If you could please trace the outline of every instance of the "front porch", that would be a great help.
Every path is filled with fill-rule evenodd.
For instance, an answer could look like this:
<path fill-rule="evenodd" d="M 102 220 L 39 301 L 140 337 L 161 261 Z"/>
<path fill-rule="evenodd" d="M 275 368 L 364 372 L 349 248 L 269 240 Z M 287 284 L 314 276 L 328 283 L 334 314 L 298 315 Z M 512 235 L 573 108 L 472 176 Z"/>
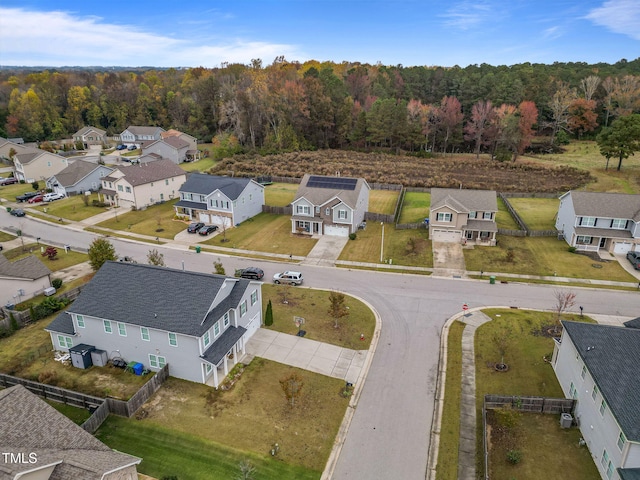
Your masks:
<path fill-rule="evenodd" d="M 320 220 L 306 219 L 292 218 L 292 233 L 312 235 L 322 235 L 322 228 L 323 222 Z"/>
<path fill-rule="evenodd" d="M 463 226 L 463 244 L 471 243 L 472 244 L 484 246 L 495 246 L 496 244 L 497 225 L 494 221 L 482 220 L 469 220 L 466 226 Z"/>
<path fill-rule="evenodd" d="M 243 337 L 247 330 L 242 327 L 229 327 L 205 352 L 201 357 L 202 361 L 202 367 L 203 383 L 216 388 L 222 383 L 231 370 L 246 353 L 246 341 Z"/>

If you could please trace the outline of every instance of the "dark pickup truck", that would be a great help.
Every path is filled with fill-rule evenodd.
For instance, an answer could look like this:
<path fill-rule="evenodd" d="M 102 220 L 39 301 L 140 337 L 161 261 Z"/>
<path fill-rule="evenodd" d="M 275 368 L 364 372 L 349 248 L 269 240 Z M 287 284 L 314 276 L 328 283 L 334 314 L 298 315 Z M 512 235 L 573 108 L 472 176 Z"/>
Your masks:
<path fill-rule="evenodd" d="M 16 197 L 16 201 L 19 202 L 24 202 L 29 200 L 29 199 L 39 195 L 39 192 L 27 192 L 21 195 L 17 196 Z"/>

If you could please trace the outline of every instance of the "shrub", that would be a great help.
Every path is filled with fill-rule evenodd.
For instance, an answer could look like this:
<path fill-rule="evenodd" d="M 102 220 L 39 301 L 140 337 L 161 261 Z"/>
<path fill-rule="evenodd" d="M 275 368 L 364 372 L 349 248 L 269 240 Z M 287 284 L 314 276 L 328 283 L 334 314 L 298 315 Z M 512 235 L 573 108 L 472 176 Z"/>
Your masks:
<path fill-rule="evenodd" d="M 355 233 L 350 233 L 349 235 L 349 239 L 351 240 L 355 240 L 357 238 L 357 234 Z"/>
<path fill-rule="evenodd" d="M 11 311 L 10 316 L 10 330 L 13 332 L 17 331 L 20 327 L 13 313 Z"/>
<path fill-rule="evenodd" d="M 55 384 L 55 382 L 57 378 L 57 373 L 54 371 L 46 370 L 41 372 L 38 376 L 38 380 L 40 383 L 51 384 Z"/>
<path fill-rule="evenodd" d="M 575 248 L 577 247 L 572 246 L 567 248 L 570 253 L 575 253 L 577 249 Z"/>
<path fill-rule="evenodd" d="M 507 453 L 507 461 L 513 465 L 519 464 L 522 458 L 522 453 L 518 450 L 509 450 Z"/>
<path fill-rule="evenodd" d="M 63 283 L 63 280 L 58 278 L 52 280 L 52 286 L 57 289 L 60 289 Z"/>
<path fill-rule="evenodd" d="M 5 338 L 11 336 L 13 332 L 10 329 L 0 326 L 0 339 Z"/>
<path fill-rule="evenodd" d="M 266 309 L 264 321 L 265 326 L 269 326 L 273 325 L 273 318 L 272 305 L 271 300 L 269 300 Z"/>
<path fill-rule="evenodd" d="M 95 207 L 106 207 L 107 205 L 107 204 L 96 199 L 92 200 L 92 205 Z"/>

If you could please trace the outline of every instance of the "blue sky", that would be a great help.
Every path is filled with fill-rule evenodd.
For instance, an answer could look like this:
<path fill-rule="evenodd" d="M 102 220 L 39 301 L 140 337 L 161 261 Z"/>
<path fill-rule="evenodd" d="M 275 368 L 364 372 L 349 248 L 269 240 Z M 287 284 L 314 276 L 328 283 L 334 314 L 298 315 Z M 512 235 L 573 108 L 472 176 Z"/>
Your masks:
<path fill-rule="evenodd" d="M 176 2 L 139 0 L 98 2 L 61 0 L 3 0 L 0 4 L 0 65 L 53 66 L 71 65 L 185 67 L 215 67 L 224 62 L 248 63 L 254 58 L 261 58 L 264 65 L 270 64 L 276 56 L 284 55 L 287 60 L 380 63 L 387 65 L 465 66 L 472 64 L 510 65 L 523 62 L 540 63 L 564 62 L 613 63 L 623 58 L 633 60 L 640 57 L 640 0 L 382 0 L 191 0 Z"/>

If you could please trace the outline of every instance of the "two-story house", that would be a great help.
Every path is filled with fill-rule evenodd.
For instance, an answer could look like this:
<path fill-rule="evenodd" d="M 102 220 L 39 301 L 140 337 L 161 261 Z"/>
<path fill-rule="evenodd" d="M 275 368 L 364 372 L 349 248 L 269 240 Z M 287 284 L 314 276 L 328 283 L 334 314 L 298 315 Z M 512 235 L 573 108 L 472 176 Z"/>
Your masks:
<path fill-rule="evenodd" d="M 14 154 L 21 153 L 27 153 L 36 150 L 32 147 L 19 143 L 12 141 L 12 139 L 7 139 L 0 136 L 0 158 L 11 159 Z"/>
<path fill-rule="evenodd" d="M 433 241 L 446 242 L 459 242 L 464 243 L 471 242 L 481 245 L 495 246 L 496 242 L 496 235 L 497 231 L 496 216 L 498 211 L 496 191 L 463 189 L 432 188 L 429 218 L 429 236 Z"/>
<path fill-rule="evenodd" d="M 161 133 L 165 131 L 163 128 L 155 126 L 130 126 L 120 134 L 120 141 L 127 146 L 135 146 L 139 148 L 145 144 L 161 139 Z"/>
<path fill-rule="evenodd" d="M 177 137 L 184 141 L 188 143 L 188 148 L 186 154 L 187 161 L 192 161 L 200 159 L 200 153 L 197 147 L 197 139 L 189 134 L 174 129 L 170 129 L 166 131 L 161 133 L 161 138 L 166 139 L 170 137 Z"/>
<path fill-rule="evenodd" d="M 175 204 L 176 214 L 182 217 L 227 228 L 238 224 L 262 212 L 262 207 L 264 203 L 264 186 L 251 179 L 234 177 L 223 177 L 197 173 L 192 173 L 179 191 L 181 199 Z"/>
<path fill-rule="evenodd" d="M 17 153 L 13 158 L 14 164 L 14 176 L 20 181 L 31 183 L 35 181 L 43 181 L 58 173 L 62 170 L 67 167 L 69 163 L 67 159 L 59 155 L 42 150 L 36 149 L 30 149 L 27 153 Z"/>
<path fill-rule="evenodd" d="M 178 136 L 168 136 L 165 138 L 143 145 L 142 154 L 145 155 L 155 154 L 163 158 L 170 159 L 173 163 L 178 164 L 187 161 L 187 153 L 189 149 L 189 144 Z"/>
<path fill-rule="evenodd" d="M 46 180 L 46 184 L 47 188 L 51 189 L 56 193 L 60 193 L 66 196 L 92 191 L 97 192 L 101 187 L 102 178 L 109 175 L 113 172 L 113 168 L 93 162 L 77 159 L 72 163 L 55 175 Z"/>
<path fill-rule="evenodd" d="M 154 266 L 121 262 L 106 262 L 66 312 L 60 314 L 46 327 L 55 349 L 65 351 L 76 345 L 85 344 L 107 352 L 110 359 L 118 357 L 128 362 L 137 361 L 154 372 L 169 363 L 169 372 L 172 376 L 217 387 L 245 352 L 246 342 L 261 325 L 261 282 Z"/>
<path fill-rule="evenodd" d="M 563 234 L 565 240 L 569 245 L 579 250 L 594 251 L 603 250 L 619 254 L 623 254 L 629 251 L 640 251 L 640 195 L 613 193 L 587 192 L 572 190 L 561 196 L 555 225 L 557 230 Z"/>
<path fill-rule="evenodd" d="M 95 127 L 89 126 L 85 126 L 78 131 L 73 134 L 73 138 L 74 142 L 82 142 L 85 149 L 92 145 L 102 145 L 107 143 L 106 131 Z"/>
<path fill-rule="evenodd" d="M 640 329 L 636 328 L 564 321 L 561 341 L 555 345 L 552 363 L 557 378 L 566 396 L 578 400 L 573 414 L 602 478 L 609 480 L 637 479 L 640 472 L 640 376 L 637 369 L 640 364 Z"/>
<path fill-rule="evenodd" d="M 139 209 L 147 206 L 177 198 L 179 189 L 186 179 L 186 172 L 169 160 L 163 159 L 156 161 L 125 166 L 118 166 L 107 176 L 102 178 L 102 185 L 99 193 L 104 196 L 104 202 L 113 205 Z"/>
<path fill-rule="evenodd" d="M 364 179 L 360 178 L 318 176 L 305 174 L 292 202 L 292 233 L 298 233 L 314 235 L 346 236 L 357 231 L 359 226 L 364 220 L 368 207 L 370 187 Z"/>

